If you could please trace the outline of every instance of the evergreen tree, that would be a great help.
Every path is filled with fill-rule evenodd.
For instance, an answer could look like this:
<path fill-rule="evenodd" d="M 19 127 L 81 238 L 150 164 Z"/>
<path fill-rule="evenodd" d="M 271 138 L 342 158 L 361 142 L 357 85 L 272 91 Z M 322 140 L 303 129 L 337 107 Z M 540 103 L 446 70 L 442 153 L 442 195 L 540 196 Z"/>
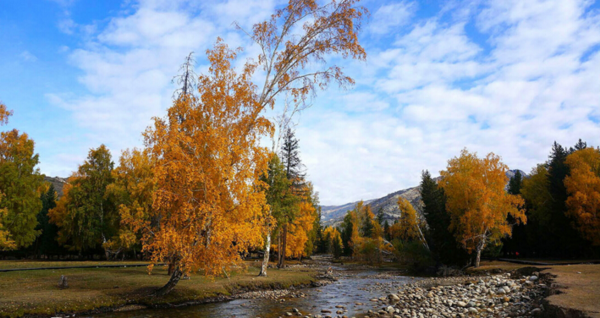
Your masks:
<path fill-rule="evenodd" d="M 586 149 L 587 147 L 587 143 L 582 141 L 582 139 L 579 139 L 577 143 L 576 143 L 574 147 L 571 147 L 569 153 L 572 153 L 578 150 Z"/>
<path fill-rule="evenodd" d="M 566 163 L 566 159 L 569 154 L 568 150 L 555 142 L 553 145 L 548 164 L 549 192 L 552 199 L 548 213 L 550 214 L 550 223 L 546 230 L 548 234 L 543 248 L 545 253 L 549 256 L 568 257 L 575 257 L 582 254 L 582 246 L 587 245 L 580 237 L 579 233 L 571 226 L 572 221 L 566 215 L 567 208 L 566 203 L 568 196 L 564 182 L 565 177 L 569 174 L 569 169 Z M 575 147 L 582 147 L 586 144 L 580 141 Z"/>
<path fill-rule="evenodd" d="M 438 187 L 437 183 L 426 169 L 422 174 L 422 180 L 420 186 L 423 205 L 423 213 L 428 224 L 429 230 L 426 236 L 434 259 L 438 264 L 455 265 L 464 265 L 468 259 L 468 255 L 466 251 L 460 247 L 453 235 L 449 230 L 451 219 L 449 214 L 446 210 L 446 201 L 443 189 Z"/>
<path fill-rule="evenodd" d="M 364 208 L 364 212 L 362 226 L 362 236 L 365 237 L 371 238 L 373 236 L 374 228 L 373 219 L 371 218 L 372 214 L 370 207 L 368 205 Z M 361 211 L 356 211 L 359 212 Z"/>
<path fill-rule="evenodd" d="M 343 247 L 343 255 L 348 256 L 352 255 L 353 250 L 351 244 L 350 246 L 351 239 L 354 233 L 353 232 L 352 215 L 349 213 L 347 213 L 342 222 L 341 227 L 339 230 L 341 236 Z"/>
<path fill-rule="evenodd" d="M 521 170 L 517 170 L 515 174 L 510 180 L 508 186 L 508 193 L 516 195 L 519 194 L 522 186 L 522 175 L 520 171 Z"/>
<path fill-rule="evenodd" d="M 543 173 L 540 180 L 529 182 L 531 189 L 528 188 L 525 194 L 527 210 L 532 211 L 531 218 L 525 228 L 527 245 L 519 243 L 518 250 L 524 250 L 527 256 L 538 257 L 553 257 L 570 258 L 583 256 L 590 248 L 589 243 L 582 238 L 572 225 L 573 220 L 566 216 L 567 209 L 566 202 L 568 195 L 564 182 L 565 178 L 569 173 L 569 169 L 566 163 L 567 156 L 573 151 L 587 148 L 587 144 L 580 139 L 575 146 L 568 149 L 554 141 L 548 161 L 542 166 L 538 167 Z"/>
<path fill-rule="evenodd" d="M 504 238 L 502 241 L 502 252 L 511 256 L 523 256 L 527 246 L 527 235 L 526 230 L 528 225 L 520 224 L 513 225 L 513 232 L 511 237 Z M 509 181 L 507 192 L 514 195 L 520 195 L 523 183 L 523 179 L 520 170 L 517 170 L 514 176 Z M 509 214 L 508 221 L 509 224 L 515 224 L 514 219 Z M 526 212 L 526 216 L 529 218 L 529 213 Z"/>
<path fill-rule="evenodd" d="M 263 179 L 265 183 L 270 185 L 267 192 L 267 201 L 271 210 L 271 215 L 277 220 L 277 226 L 276 230 L 278 234 L 278 266 L 283 266 L 284 262 L 285 238 L 287 226 L 295 218 L 296 210 L 296 205 L 298 198 L 293 194 L 291 181 L 287 178 L 285 166 L 280 160 L 278 156 L 274 155 L 269 162 L 268 173 Z"/>
<path fill-rule="evenodd" d="M 36 257 L 43 255 L 49 256 L 58 254 L 62 252 L 62 250 L 59 246 L 57 240 L 57 235 L 58 229 L 56 225 L 49 222 L 48 211 L 56 207 L 56 192 L 53 185 L 51 183 L 48 191 L 41 195 L 42 208 L 37 216 L 38 224 L 35 230 L 39 230 L 42 234 L 36 239 L 35 250 Z"/>
<path fill-rule="evenodd" d="M 385 215 L 384 212 L 383 207 L 381 207 L 378 209 L 377 218 L 377 222 L 381 225 L 383 225 Z"/>
<path fill-rule="evenodd" d="M 294 131 L 290 128 L 288 128 L 285 134 L 281 151 L 281 160 L 283 164 L 287 178 L 291 183 L 295 195 L 302 196 L 302 193 L 306 187 L 304 187 L 304 180 L 305 174 L 303 171 L 304 166 L 303 165 L 300 158 L 299 146 L 299 142 L 295 135 Z M 295 215 L 292 210 L 289 212 L 293 212 L 286 215 L 285 221 L 282 225 L 281 238 L 282 241 L 280 245 L 282 250 L 286 250 L 287 242 L 288 224 L 294 221 Z M 278 267 L 284 267 L 285 255 L 279 259 Z"/>
<path fill-rule="evenodd" d="M 390 227 L 387 219 L 386 221 L 385 219 L 384 224 L 384 238 L 389 241 L 391 241 L 390 232 Z"/>
<path fill-rule="evenodd" d="M 301 161 L 300 157 L 299 146 L 299 140 L 295 136 L 294 131 L 290 128 L 288 128 L 284 136 L 283 143 L 281 151 L 281 159 L 286 171 L 287 178 L 293 182 L 294 186 L 298 188 L 300 184 L 299 183 L 304 179 L 305 175 L 304 170 L 304 166 Z"/>

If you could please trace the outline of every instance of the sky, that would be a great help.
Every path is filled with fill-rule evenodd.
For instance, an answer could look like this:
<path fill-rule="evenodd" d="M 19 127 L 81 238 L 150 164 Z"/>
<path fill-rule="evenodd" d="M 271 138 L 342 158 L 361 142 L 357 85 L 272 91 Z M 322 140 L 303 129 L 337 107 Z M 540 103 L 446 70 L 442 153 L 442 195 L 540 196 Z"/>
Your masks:
<path fill-rule="evenodd" d="M 600 145 L 600 0 L 548 0 L 384 1 L 362 0 L 371 15 L 363 24 L 359 38 L 368 55 L 366 62 L 332 58 L 327 62 L 339 64 L 357 83 L 347 90 L 333 86 L 318 93 L 311 106 L 294 119 L 302 160 L 324 206 L 376 198 L 419 184 L 422 169 L 436 175 L 465 147 L 481 156 L 494 151 L 511 168 L 529 172 L 536 164 L 546 161 L 553 141 L 571 147 L 580 138 L 595 146 Z M 152 116 L 165 116 L 176 86 L 171 82 L 187 54 L 195 52 L 197 74 L 207 71 L 205 53 L 220 36 L 231 47 L 244 47 L 239 61 L 256 56 L 257 48 L 244 33 L 234 28 L 234 21 L 247 31 L 286 3 L 278 0 L 241 0 L 219 1 L 184 0 L 112 1 L 52 0 L 0 0 L 0 99 L 15 113 L 6 129 L 16 128 L 32 137 L 40 159 L 39 170 L 45 175 L 67 177 L 84 161 L 90 148 L 105 144 L 111 150 L 115 163 L 123 149 L 143 146 L 142 131 L 152 123 Z"/>

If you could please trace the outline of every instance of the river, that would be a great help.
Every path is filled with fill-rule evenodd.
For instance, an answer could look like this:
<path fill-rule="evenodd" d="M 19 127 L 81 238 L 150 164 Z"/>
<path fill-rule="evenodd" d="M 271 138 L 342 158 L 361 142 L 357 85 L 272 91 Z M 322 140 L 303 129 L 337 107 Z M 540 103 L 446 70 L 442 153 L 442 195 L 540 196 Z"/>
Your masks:
<path fill-rule="evenodd" d="M 314 316 L 318 314 L 336 316 L 336 310 L 346 310 L 342 315 L 359 317 L 371 309 L 379 308 L 369 299 L 385 296 L 390 293 L 395 293 L 401 285 L 413 282 L 420 278 L 403 276 L 398 272 L 391 270 L 361 270 L 338 267 L 334 269 L 339 280 L 327 285 L 319 287 L 297 290 L 303 293 L 306 297 L 285 297 L 283 302 L 270 299 L 238 299 L 224 302 L 165 309 L 149 309 L 126 312 L 116 312 L 94 315 L 94 317 L 103 318 L 166 318 L 177 317 L 181 318 L 216 317 L 252 317 L 273 318 L 284 316 L 289 312 L 297 316 L 293 308 L 298 309 L 302 316 L 310 314 Z M 321 310 L 330 310 L 330 314 L 323 314 Z M 345 309 L 335 307 L 344 305 Z"/>

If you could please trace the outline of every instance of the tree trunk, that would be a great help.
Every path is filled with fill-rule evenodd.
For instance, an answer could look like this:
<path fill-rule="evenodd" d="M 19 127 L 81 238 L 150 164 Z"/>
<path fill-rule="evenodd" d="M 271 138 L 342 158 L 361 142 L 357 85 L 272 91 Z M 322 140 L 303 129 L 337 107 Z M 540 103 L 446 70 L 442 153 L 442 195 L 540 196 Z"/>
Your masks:
<path fill-rule="evenodd" d="M 287 224 L 284 224 L 283 229 L 283 234 L 282 245 L 280 249 L 281 256 L 280 261 L 279 265 L 278 263 L 278 268 L 283 268 L 285 265 L 285 255 L 286 251 L 287 235 Z"/>
<path fill-rule="evenodd" d="M 181 278 L 183 274 L 183 273 L 179 268 L 177 265 L 174 269 L 170 279 L 165 286 L 164 286 L 157 290 L 154 294 L 154 296 L 162 296 L 166 295 L 173 290 L 173 289 L 177 284 Z"/>
<path fill-rule="evenodd" d="M 267 234 L 267 239 L 265 249 L 261 270 L 258 276 L 262 276 L 266 277 L 267 275 L 267 271 L 270 254 L 271 237 L 271 233 L 270 230 Z"/>
<path fill-rule="evenodd" d="M 481 253 L 485 246 L 485 239 L 483 239 L 477 246 L 476 251 L 475 268 L 477 268 L 481 265 L 480 264 Z"/>
<path fill-rule="evenodd" d="M 174 260 L 172 259 L 170 259 L 168 263 L 168 275 L 173 275 L 175 268 Z"/>
<path fill-rule="evenodd" d="M 281 227 L 278 231 L 278 246 L 277 244 L 278 250 L 278 256 L 277 267 L 279 268 L 280 265 L 282 261 L 282 255 L 281 251 L 282 245 L 282 231 Z"/>

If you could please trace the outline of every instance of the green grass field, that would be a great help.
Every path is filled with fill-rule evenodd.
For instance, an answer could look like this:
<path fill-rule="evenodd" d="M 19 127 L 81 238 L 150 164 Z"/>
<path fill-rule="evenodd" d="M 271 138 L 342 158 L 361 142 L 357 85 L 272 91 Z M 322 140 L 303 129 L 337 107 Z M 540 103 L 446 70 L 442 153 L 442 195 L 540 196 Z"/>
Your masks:
<path fill-rule="evenodd" d="M 150 293 L 167 282 L 169 278 L 164 267 L 156 267 L 150 276 L 145 267 L 125 268 L 101 268 L 42 270 L 0 273 L 0 316 L 18 317 L 24 315 L 50 315 L 61 312 L 83 312 L 105 307 L 117 307 L 129 304 L 157 305 L 190 301 L 197 301 L 221 295 L 229 295 L 239 290 L 248 290 L 286 288 L 291 286 L 308 284 L 315 280 L 316 271 L 304 268 L 282 269 L 269 269 L 269 277 L 256 277 L 260 269 L 250 262 L 247 269 L 230 273 L 230 278 L 207 278 L 201 275 L 192 275 L 190 280 L 181 280 L 174 291 L 165 297 L 148 297 Z M 69 288 L 61 290 L 58 285 L 61 275 L 67 275 Z M 25 266 L 42 267 L 49 263 L 37 264 L 33 262 L 18 262 Z M 2 264 L 2 268 L 14 268 L 14 262 L 10 264 Z M 67 262 L 68 267 L 75 262 Z"/>
<path fill-rule="evenodd" d="M 148 261 L 122 261 L 124 262 L 116 261 L 45 261 L 23 260 L 5 260 L 0 262 L 0 269 L 20 269 L 24 268 L 57 267 L 63 267 L 86 266 L 92 266 L 130 264 L 148 264 Z"/>

